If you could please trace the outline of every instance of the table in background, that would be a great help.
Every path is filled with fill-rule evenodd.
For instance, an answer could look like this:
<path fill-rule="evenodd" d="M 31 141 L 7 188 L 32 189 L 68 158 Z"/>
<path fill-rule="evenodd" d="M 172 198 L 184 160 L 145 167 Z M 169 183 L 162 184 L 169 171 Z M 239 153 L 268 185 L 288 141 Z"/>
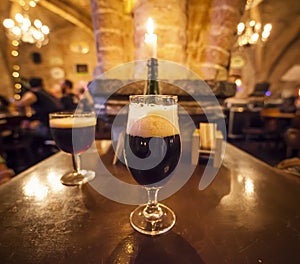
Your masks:
<path fill-rule="evenodd" d="M 265 124 L 266 122 L 270 128 L 277 131 L 280 140 L 284 140 L 284 136 L 286 132 L 287 129 L 292 126 L 293 119 L 297 118 L 297 113 L 289 113 L 281 112 L 279 108 L 266 108 L 261 111 L 261 115 L 264 120 Z"/>
<path fill-rule="evenodd" d="M 23 112 L 13 111 L 5 113 L 0 113 L 0 154 L 1 154 L 7 157 L 8 166 L 16 171 L 16 173 L 27 167 L 27 163 L 32 165 L 34 158 L 31 151 L 32 138 L 22 126 L 23 122 L 30 120 L 30 116 Z"/>
<path fill-rule="evenodd" d="M 59 180 L 62 174 L 71 168 L 70 156 L 60 152 L 22 173 L 9 182 L 0 187 L 0 258 L 2 263 L 152 263 L 286 263 L 300 263 L 299 245 L 300 241 L 300 209 L 299 205 L 300 195 L 300 179 L 277 170 L 259 161 L 229 144 L 228 143 L 224 161 L 216 177 L 209 187 L 202 191 L 197 188 L 203 171 L 203 165 L 199 165 L 185 186 L 163 202 L 175 211 L 177 218 L 174 228 L 166 234 L 154 237 L 142 235 L 134 231 L 129 224 L 129 214 L 136 206 L 122 204 L 109 200 L 97 192 L 88 184 L 77 187 L 67 187 L 60 184 Z M 97 147 L 104 163 L 108 165 L 108 169 L 122 178 L 129 177 L 123 164 L 111 165 L 113 157 L 109 141 L 99 141 Z M 96 151 L 95 149 L 84 154 L 83 162 L 85 166 Z"/>
<path fill-rule="evenodd" d="M 266 109 L 262 109 L 261 114 L 262 117 L 272 118 L 285 119 L 292 119 L 297 116 L 296 115 L 295 113 L 287 113 L 281 112 L 279 108 L 264 108 Z"/>

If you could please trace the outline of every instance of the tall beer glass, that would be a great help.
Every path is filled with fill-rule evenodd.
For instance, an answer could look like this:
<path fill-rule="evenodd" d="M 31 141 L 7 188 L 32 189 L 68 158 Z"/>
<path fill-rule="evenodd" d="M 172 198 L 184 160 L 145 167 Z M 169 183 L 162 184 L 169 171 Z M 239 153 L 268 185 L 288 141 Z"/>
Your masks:
<path fill-rule="evenodd" d="M 67 153 L 72 154 L 73 171 L 66 174 L 62 176 L 61 181 L 62 184 L 70 186 L 79 185 L 87 182 L 95 178 L 95 172 L 90 170 L 85 170 L 81 169 L 80 160 L 80 155 L 90 148 L 95 139 L 95 134 L 96 116 L 94 112 L 86 113 L 72 113 L 60 112 L 58 113 L 51 113 L 49 116 L 51 133 L 54 140 L 59 149 Z"/>
<path fill-rule="evenodd" d="M 181 146 L 178 122 L 178 116 L 177 97 L 165 95 L 136 95 L 130 96 L 130 100 L 125 140 L 124 153 L 126 164 L 131 174 L 137 183 L 144 186 L 148 194 L 148 200 L 147 204 L 141 205 L 134 210 L 130 216 L 130 223 L 134 229 L 144 234 L 155 235 L 164 233 L 171 229 L 175 223 L 175 215 L 173 211 L 165 205 L 158 203 L 158 192 L 163 186 L 169 178 L 177 165 L 181 154 Z"/>

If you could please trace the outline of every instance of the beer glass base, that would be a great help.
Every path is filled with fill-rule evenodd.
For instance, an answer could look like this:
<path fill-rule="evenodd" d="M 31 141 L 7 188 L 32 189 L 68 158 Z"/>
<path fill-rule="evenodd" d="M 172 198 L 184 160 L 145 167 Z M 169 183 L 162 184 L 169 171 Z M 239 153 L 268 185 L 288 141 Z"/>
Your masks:
<path fill-rule="evenodd" d="M 71 172 L 64 175 L 63 175 L 61 179 L 60 178 L 61 183 L 67 186 L 74 186 L 83 184 L 92 180 L 95 178 L 95 172 L 90 170 L 81 170 L 78 172 Z"/>
<path fill-rule="evenodd" d="M 133 228 L 140 233 L 153 236 L 165 233 L 171 229 L 174 225 L 176 220 L 176 217 L 174 213 L 171 209 L 166 206 L 162 204 L 158 204 L 162 211 L 162 215 L 159 219 L 155 220 L 150 220 L 145 217 L 144 212 L 145 209 L 147 205 L 145 204 L 146 205 L 141 205 L 136 208 L 130 215 L 130 223 Z"/>

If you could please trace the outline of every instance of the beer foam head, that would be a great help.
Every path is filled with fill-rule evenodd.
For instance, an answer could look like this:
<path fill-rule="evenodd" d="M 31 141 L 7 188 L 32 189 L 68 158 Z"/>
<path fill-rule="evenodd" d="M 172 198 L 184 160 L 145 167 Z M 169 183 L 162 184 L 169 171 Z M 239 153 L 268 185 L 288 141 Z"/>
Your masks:
<path fill-rule="evenodd" d="M 155 115 L 168 119 L 177 129 L 179 131 L 178 126 L 179 128 L 178 121 L 178 112 L 177 105 L 155 105 L 143 104 L 133 103 L 129 105 L 129 112 L 127 126 L 127 133 L 129 133 L 129 129 L 131 128 L 134 123 L 142 117 L 153 115 Z"/>
<path fill-rule="evenodd" d="M 161 116 L 152 114 L 153 115 L 148 115 L 142 118 L 135 121 L 132 125 L 129 130 L 129 134 L 133 136 L 148 137 L 165 137 L 174 135 L 179 134 L 179 132 L 177 128 L 167 119 Z"/>
<path fill-rule="evenodd" d="M 57 128 L 77 128 L 91 126 L 95 126 L 96 124 L 96 119 L 91 117 L 74 117 L 76 118 L 69 117 L 66 117 L 62 118 L 50 119 L 50 127 Z"/>

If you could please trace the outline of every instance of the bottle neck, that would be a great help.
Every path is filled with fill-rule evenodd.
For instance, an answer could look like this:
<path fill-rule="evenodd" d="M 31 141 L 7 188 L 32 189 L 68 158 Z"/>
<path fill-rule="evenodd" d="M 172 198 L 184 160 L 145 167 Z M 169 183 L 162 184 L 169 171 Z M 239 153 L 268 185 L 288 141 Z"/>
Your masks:
<path fill-rule="evenodd" d="M 147 64 L 148 70 L 148 78 L 146 84 L 146 92 L 144 92 L 148 95 L 154 94 L 160 94 L 159 84 L 158 79 L 158 63 L 157 59 L 153 58 L 149 59 Z"/>

